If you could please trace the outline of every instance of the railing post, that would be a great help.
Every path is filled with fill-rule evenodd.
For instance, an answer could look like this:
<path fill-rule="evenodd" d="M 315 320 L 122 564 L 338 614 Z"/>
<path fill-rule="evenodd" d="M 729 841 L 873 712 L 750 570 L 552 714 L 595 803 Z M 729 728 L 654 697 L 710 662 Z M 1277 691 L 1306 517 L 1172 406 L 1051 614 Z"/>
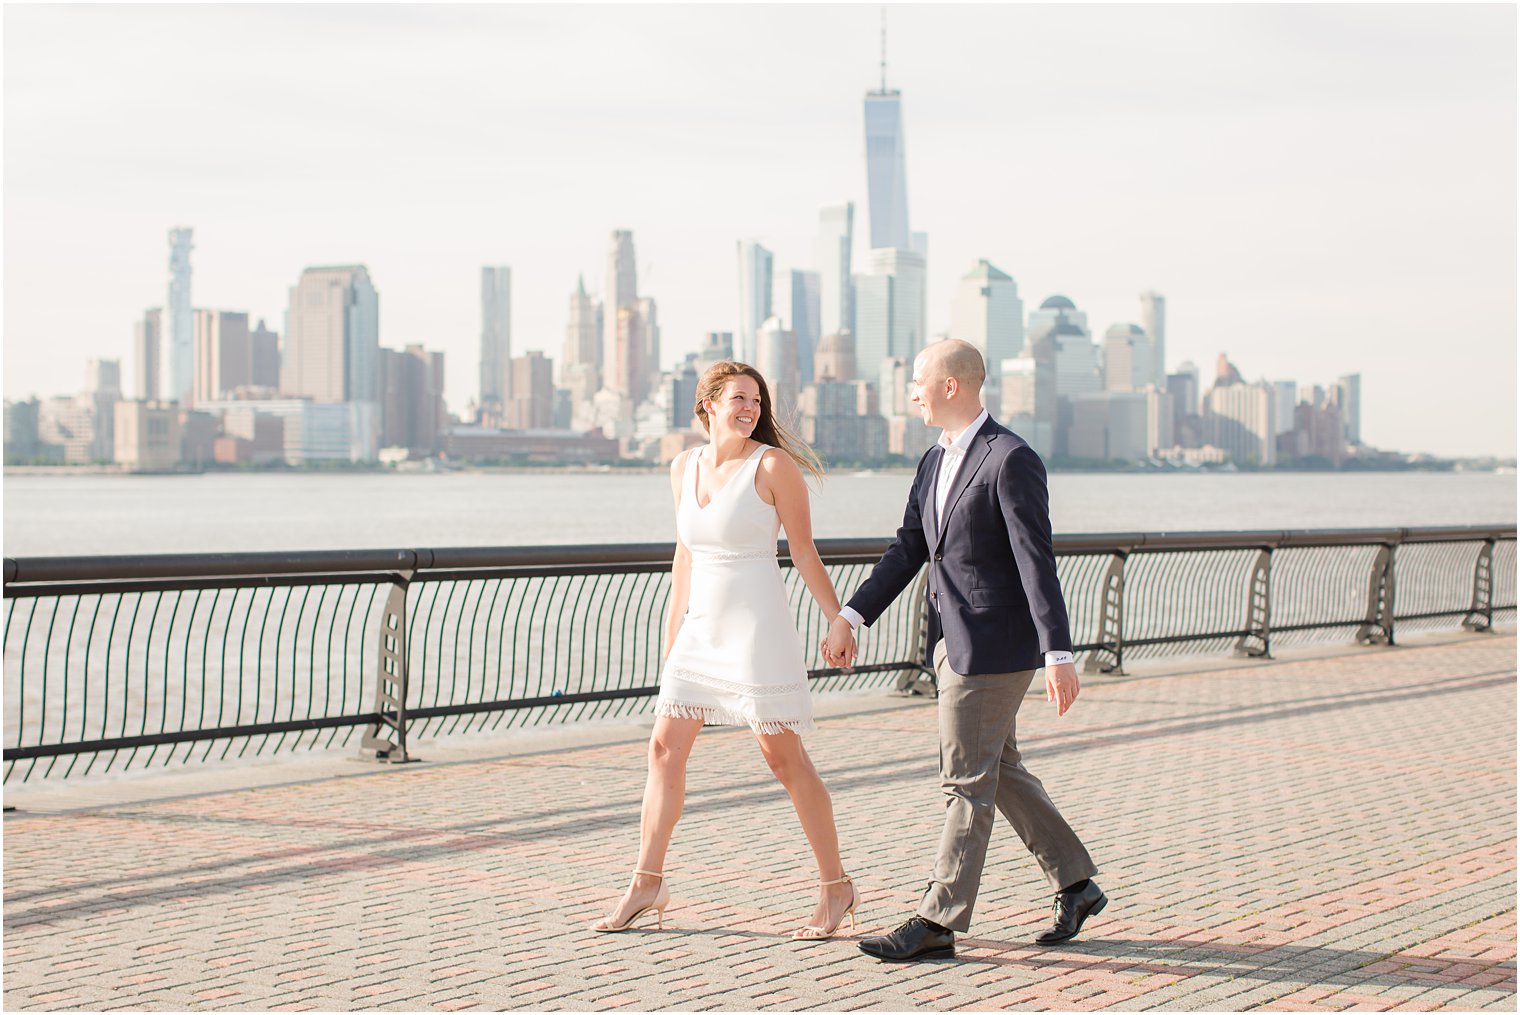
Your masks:
<path fill-rule="evenodd" d="M 1099 609 L 1097 641 L 1101 647 L 1090 651 L 1087 656 L 1084 667 L 1085 672 L 1122 673 L 1124 596 L 1124 569 L 1127 553 L 1121 550 L 1114 553 L 1099 588 Z"/>
<path fill-rule="evenodd" d="M 1492 591 L 1492 560 L 1496 542 L 1491 538 L 1481 544 L 1474 568 L 1472 597 L 1469 610 L 1462 623 L 1463 628 L 1475 632 L 1492 632 L 1493 614 Z"/>
<path fill-rule="evenodd" d="M 1260 658 L 1270 658 L 1270 607 L 1271 548 L 1263 548 L 1258 553 L 1248 582 L 1247 597 L 1247 614 L 1244 629 L 1246 633 L 1237 640 L 1234 650 L 1236 655 Z"/>
<path fill-rule="evenodd" d="M 904 671 L 897 681 L 895 691 L 911 695 L 937 697 L 937 687 L 934 671 L 923 662 L 927 650 L 928 624 L 925 589 L 928 578 L 928 566 L 921 570 L 912 588 L 909 624 L 911 642 L 909 648 L 908 659 L 916 665 L 914 669 Z"/>
<path fill-rule="evenodd" d="M 410 570 L 396 572 L 382 615 L 378 637 L 378 660 L 375 711 L 381 720 L 369 726 L 361 742 L 361 749 L 375 751 L 375 761 L 402 763 L 417 760 L 408 755 L 406 748 L 406 703 L 408 686 L 407 607 L 407 591 L 414 572 Z"/>
<path fill-rule="evenodd" d="M 1370 576 L 1365 620 L 1357 632 L 1355 640 L 1366 645 L 1394 645 L 1394 598 L 1395 594 L 1394 545 L 1385 543 L 1380 548 L 1374 560 Z"/>

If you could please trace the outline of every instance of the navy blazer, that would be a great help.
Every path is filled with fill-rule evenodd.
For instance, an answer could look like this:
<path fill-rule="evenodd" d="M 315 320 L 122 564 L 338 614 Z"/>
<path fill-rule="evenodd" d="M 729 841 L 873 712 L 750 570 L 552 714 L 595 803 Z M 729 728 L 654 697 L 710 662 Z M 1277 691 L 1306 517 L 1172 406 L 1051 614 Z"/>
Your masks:
<path fill-rule="evenodd" d="M 946 524 L 940 527 L 935 517 L 935 486 L 944 449 L 936 444 L 919 462 L 902 524 L 894 541 L 848 603 L 871 626 L 928 561 L 928 663 L 941 636 L 947 640 L 948 661 L 955 672 L 968 675 L 1019 671 L 1043 667 L 1045 651 L 1072 650 L 1067 614 L 1057 575 L 1049 515 L 1046 473 L 1040 457 L 1024 440 L 988 416 L 971 445 L 946 499 Z"/>

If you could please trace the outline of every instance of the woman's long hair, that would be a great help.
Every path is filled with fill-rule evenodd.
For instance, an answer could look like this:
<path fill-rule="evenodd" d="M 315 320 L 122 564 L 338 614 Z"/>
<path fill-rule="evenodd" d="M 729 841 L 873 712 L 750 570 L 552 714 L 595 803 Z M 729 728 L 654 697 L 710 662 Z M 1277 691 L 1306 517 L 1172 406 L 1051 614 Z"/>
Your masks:
<path fill-rule="evenodd" d="M 704 373 L 697 386 L 695 412 L 705 431 L 710 434 L 710 421 L 704 402 L 719 399 L 727 382 L 734 377 L 747 376 L 758 383 L 761 403 L 761 413 L 752 432 L 753 439 L 782 450 L 802 469 L 821 481 L 823 477 L 823 467 L 818 457 L 808 444 L 788 429 L 775 415 L 769 387 L 761 373 L 753 366 L 726 359 L 715 364 Z"/>

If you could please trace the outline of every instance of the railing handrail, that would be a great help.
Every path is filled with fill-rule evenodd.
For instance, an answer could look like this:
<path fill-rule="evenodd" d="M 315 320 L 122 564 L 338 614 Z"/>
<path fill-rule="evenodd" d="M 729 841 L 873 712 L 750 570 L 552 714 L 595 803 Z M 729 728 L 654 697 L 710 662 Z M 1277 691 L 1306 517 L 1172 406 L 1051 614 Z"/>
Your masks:
<path fill-rule="evenodd" d="M 4 559 L 4 588 L 61 582 L 331 574 L 392 574 L 407 572 L 424 581 L 429 571 L 605 566 L 669 566 L 675 551 L 675 543 L 516 546 L 121 555 L 10 557 Z M 1517 538 L 1516 524 L 1395 528 L 1095 533 L 1058 535 L 1053 539 L 1057 554 L 1240 549 L 1479 541 Z M 882 554 L 892 537 L 815 540 L 820 555 L 829 562 L 867 562 Z M 777 554 L 787 560 L 788 545 L 782 540 Z"/>

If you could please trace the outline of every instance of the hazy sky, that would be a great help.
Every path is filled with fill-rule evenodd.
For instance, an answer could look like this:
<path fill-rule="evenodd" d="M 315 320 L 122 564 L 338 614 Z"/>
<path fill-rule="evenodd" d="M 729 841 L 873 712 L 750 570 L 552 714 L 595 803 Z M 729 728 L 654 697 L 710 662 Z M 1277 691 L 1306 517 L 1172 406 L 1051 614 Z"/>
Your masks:
<path fill-rule="evenodd" d="M 130 389 L 132 322 L 165 298 L 169 227 L 194 227 L 194 305 L 247 311 L 281 330 L 288 289 L 307 265 L 364 262 L 380 291 L 382 345 L 418 343 L 447 352 L 449 405 L 457 411 L 477 392 L 480 265 L 513 266 L 513 347 L 561 355 L 568 298 L 579 272 L 602 291 L 610 230 L 634 230 L 642 294 L 657 298 L 667 361 L 737 323 L 736 239 L 758 238 L 777 253 L 777 268 L 809 267 L 818 206 L 852 198 L 865 231 L 862 94 L 878 82 L 879 6 L 6 6 L 4 13 L 5 396 L 77 392 L 88 356 L 119 357 Z M 1516 454 L 1516 15 L 1514 6 L 931 6 L 889 9 L 888 84 L 903 90 L 911 227 L 930 233 L 929 330 L 946 329 L 956 280 L 983 257 L 1016 278 L 1027 309 L 1060 292 L 1088 311 L 1094 333 L 1138 317 L 1137 293 L 1153 287 L 1168 297 L 1168 366 L 1190 358 L 1209 378 L 1222 351 L 1250 378 L 1330 383 L 1341 373 L 1363 374 L 1363 439 L 1381 447 L 1457 455 Z"/>

